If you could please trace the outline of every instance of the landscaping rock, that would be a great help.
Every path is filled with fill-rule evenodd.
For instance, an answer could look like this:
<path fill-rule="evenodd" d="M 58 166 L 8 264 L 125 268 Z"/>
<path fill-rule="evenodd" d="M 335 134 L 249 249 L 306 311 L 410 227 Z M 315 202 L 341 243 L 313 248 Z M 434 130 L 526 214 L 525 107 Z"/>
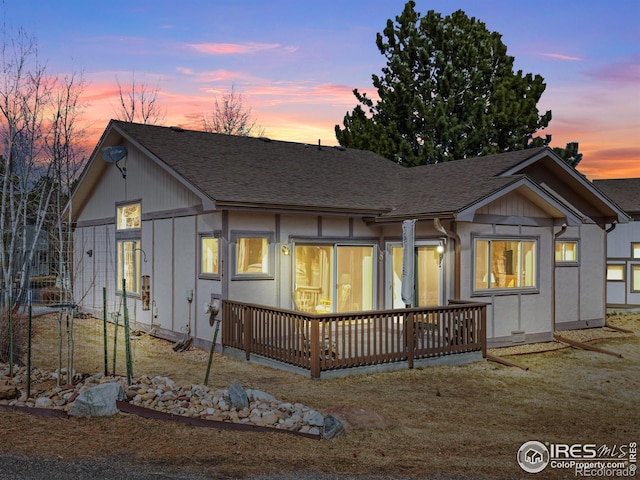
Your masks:
<path fill-rule="evenodd" d="M 310 426 L 323 427 L 324 423 L 324 417 L 321 413 L 314 410 L 310 410 L 305 413 L 303 419 L 304 423 L 310 425 Z"/>
<path fill-rule="evenodd" d="M 229 386 L 228 392 L 229 400 L 231 408 L 240 409 L 249 407 L 249 401 L 247 393 L 239 383 L 235 382 Z"/>
<path fill-rule="evenodd" d="M 111 416 L 119 412 L 116 405 L 116 400 L 124 400 L 126 397 L 123 387 L 118 383 L 113 382 L 98 385 L 90 388 L 80 394 L 74 402 L 72 407 L 69 412 L 69 415 L 76 416 Z"/>
<path fill-rule="evenodd" d="M 265 402 L 269 403 L 277 400 L 271 395 L 262 391 L 258 390 L 251 389 L 247 389 L 246 391 L 249 401 L 261 402 Z"/>
<path fill-rule="evenodd" d="M 20 393 L 16 387 L 12 386 L 0 386 L 0 399 L 14 399 L 19 397 Z"/>
<path fill-rule="evenodd" d="M 245 389 L 238 383 L 233 383 L 228 390 L 211 391 L 207 385 L 177 385 L 170 378 L 159 376 L 151 377 L 144 375 L 128 383 L 126 378 L 118 376 L 110 377 L 98 374 L 92 376 L 82 375 L 78 384 L 58 386 L 37 393 L 37 397 L 28 397 L 18 380 L 23 381 L 27 370 L 23 368 L 8 378 L 8 369 L 0 363 L 0 381 L 6 396 L 15 396 L 11 399 L 0 399 L 0 405 L 47 408 L 64 410 L 75 416 L 103 416 L 117 413 L 116 400 L 125 400 L 135 405 L 177 415 L 221 421 L 250 424 L 332 438 L 343 432 L 344 426 L 334 417 L 327 417 L 301 403 L 281 402 L 271 395 L 259 390 Z M 33 369 L 31 373 L 33 382 L 56 379 L 55 373 Z"/>
<path fill-rule="evenodd" d="M 336 437 L 344 433 L 344 425 L 336 418 L 330 415 L 324 416 L 324 421 L 322 434 L 325 439 L 331 439 Z"/>

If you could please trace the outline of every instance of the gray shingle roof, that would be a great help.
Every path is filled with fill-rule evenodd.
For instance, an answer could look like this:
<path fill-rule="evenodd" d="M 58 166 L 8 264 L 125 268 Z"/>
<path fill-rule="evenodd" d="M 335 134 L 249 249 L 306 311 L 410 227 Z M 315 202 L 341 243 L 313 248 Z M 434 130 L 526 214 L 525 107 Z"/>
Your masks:
<path fill-rule="evenodd" d="M 640 178 L 626 178 L 622 179 L 593 180 L 594 185 L 615 202 L 619 206 L 628 213 L 635 214 L 640 213 Z"/>
<path fill-rule="evenodd" d="M 409 168 L 402 167 L 372 152 L 304 144 L 203 132 L 129 123 L 112 120 L 111 125 L 145 148 L 208 196 L 218 203 L 278 206 L 285 208 L 333 209 L 387 216 L 431 215 L 456 212 L 497 191 L 515 180 L 514 176 L 498 177 L 499 174 L 538 154 L 544 147 L 445 163 Z"/>
<path fill-rule="evenodd" d="M 152 126 L 113 121 L 115 126 L 146 148 L 216 202 L 226 202 L 318 208 L 363 210 L 371 212 L 385 211 L 391 208 L 394 202 L 396 181 L 403 168 L 371 152 L 303 144 L 186 130 L 180 131 L 167 127 Z"/>

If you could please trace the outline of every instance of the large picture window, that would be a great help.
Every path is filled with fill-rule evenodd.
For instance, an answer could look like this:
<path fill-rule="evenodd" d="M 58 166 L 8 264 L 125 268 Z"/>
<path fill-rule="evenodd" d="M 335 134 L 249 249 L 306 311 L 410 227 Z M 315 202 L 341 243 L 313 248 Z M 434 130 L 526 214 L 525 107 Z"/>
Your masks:
<path fill-rule="evenodd" d="M 232 232 L 231 237 L 233 252 L 232 258 L 233 278 L 238 279 L 254 278 L 258 279 L 263 278 L 273 278 L 274 273 L 274 257 L 273 234 Z"/>
<path fill-rule="evenodd" d="M 497 290 L 530 289 L 537 289 L 537 239 L 475 238 L 474 245 L 475 271 L 474 276 L 474 291 L 479 293 Z"/>
<path fill-rule="evenodd" d="M 220 273 L 219 268 L 220 239 L 218 235 L 212 234 L 200 235 L 200 275 L 204 277 L 219 277 Z"/>
<path fill-rule="evenodd" d="M 296 244 L 294 251 L 295 279 L 293 298 L 296 309 L 316 313 L 342 312 L 372 310 L 374 306 L 375 264 L 375 249 L 374 245 Z"/>

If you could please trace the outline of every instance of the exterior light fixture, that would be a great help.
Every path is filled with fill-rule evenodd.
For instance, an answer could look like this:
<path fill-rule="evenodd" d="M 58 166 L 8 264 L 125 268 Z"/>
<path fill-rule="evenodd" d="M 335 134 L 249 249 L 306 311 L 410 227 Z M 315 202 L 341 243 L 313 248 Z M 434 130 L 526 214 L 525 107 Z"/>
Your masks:
<path fill-rule="evenodd" d="M 282 245 L 281 250 L 282 254 L 285 256 L 289 256 L 291 252 L 291 250 L 289 246 L 287 245 Z"/>
<path fill-rule="evenodd" d="M 436 251 L 438 254 L 438 263 L 439 267 L 441 267 L 444 253 L 444 246 L 441 244 L 440 244 L 436 247 Z"/>

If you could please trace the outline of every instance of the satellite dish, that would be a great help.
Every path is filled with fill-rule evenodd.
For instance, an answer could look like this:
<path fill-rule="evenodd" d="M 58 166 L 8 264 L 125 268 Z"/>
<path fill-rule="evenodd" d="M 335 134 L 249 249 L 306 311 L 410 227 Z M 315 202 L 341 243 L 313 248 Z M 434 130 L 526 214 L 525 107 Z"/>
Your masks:
<path fill-rule="evenodd" d="M 126 147 L 122 146 L 111 146 L 103 148 L 103 160 L 108 163 L 116 163 L 123 159 L 127 154 Z"/>

